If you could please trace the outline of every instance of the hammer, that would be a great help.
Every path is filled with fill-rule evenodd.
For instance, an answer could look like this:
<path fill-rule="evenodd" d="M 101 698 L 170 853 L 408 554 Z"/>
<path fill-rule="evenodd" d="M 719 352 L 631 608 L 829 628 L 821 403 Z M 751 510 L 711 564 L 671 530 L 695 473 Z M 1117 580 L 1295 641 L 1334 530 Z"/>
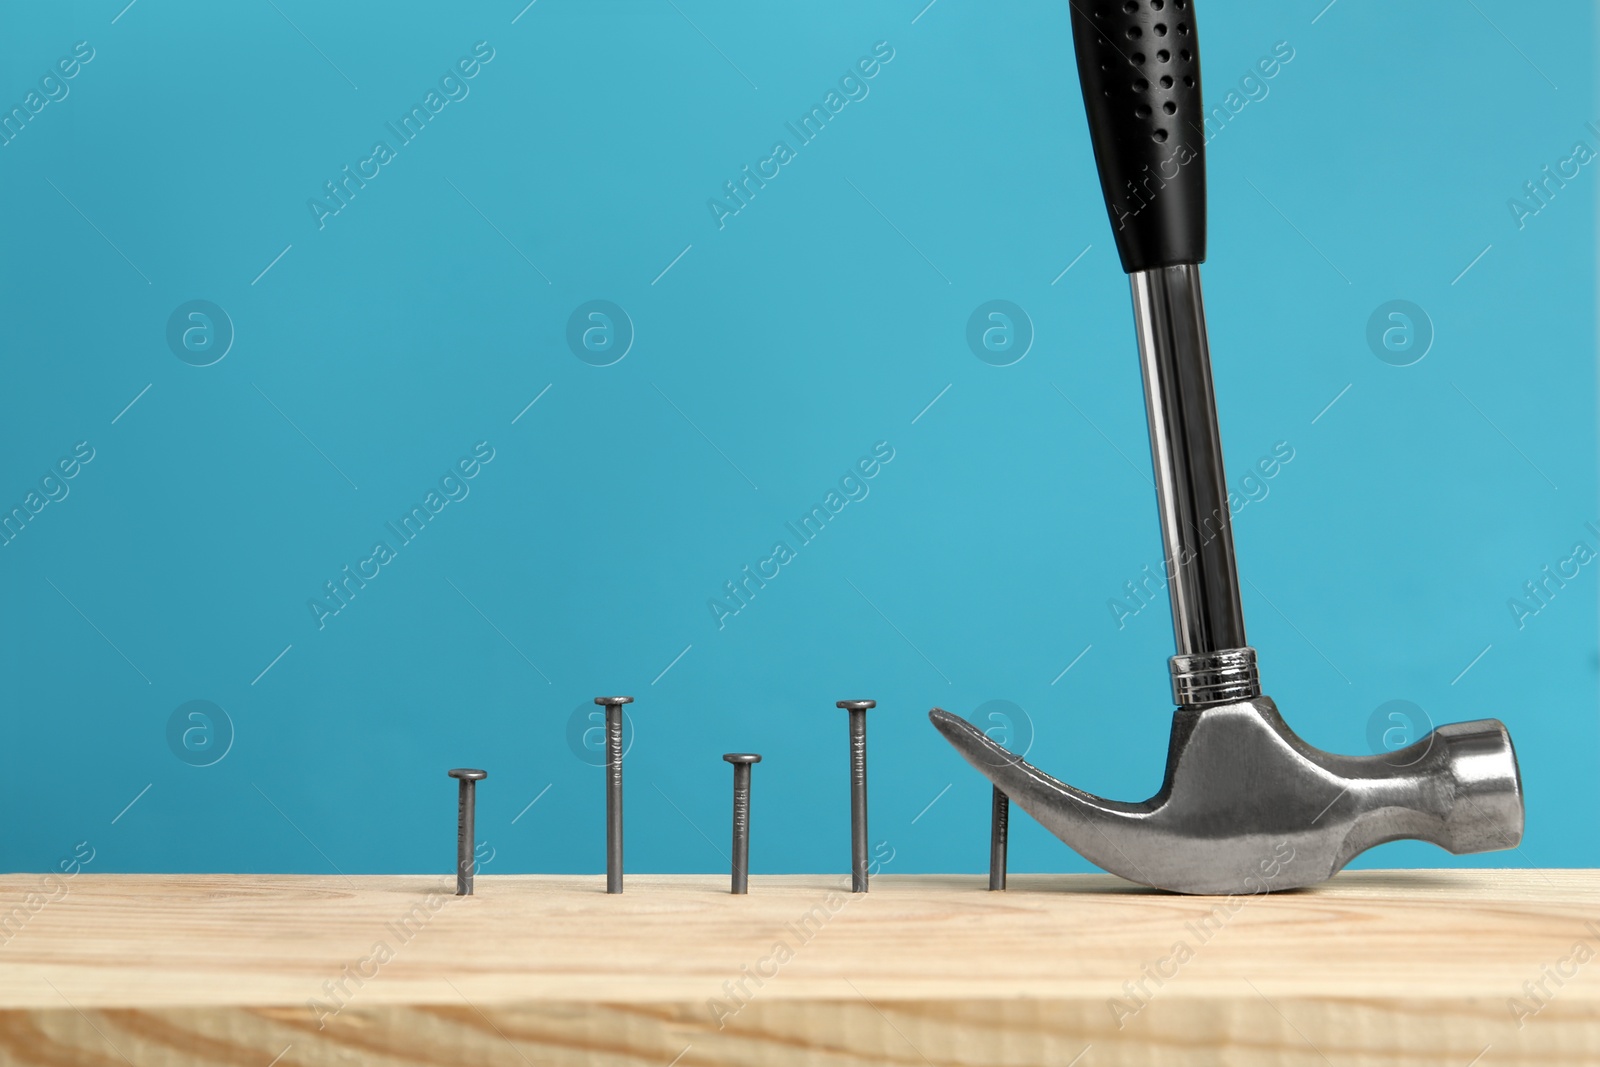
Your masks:
<path fill-rule="evenodd" d="M 1206 248 L 1205 129 L 1194 0 L 1072 0 L 1071 18 L 1077 65 L 1099 177 L 1123 269 L 1130 277 L 1177 653 L 1168 660 L 1175 711 L 1164 781 L 1157 795 L 1139 804 L 1109 800 L 1075 789 L 1013 755 L 963 719 L 937 707 L 929 713 L 933 724 L 977 770 L 1062 841 L 1109 872 L 1152 887 L 1197 895 L 1254 893 L 1308 886 L 1328 879 L 1365 849 L 1396 839 L 1422 839 L 1461 854 L 1515 847 L 1525 821 L 1519 771 L 1511 739 L 1502 722 L 1490 719 L 1442 726 L 1406 749 L 1374 756 L 1345 756 L 1321 751 L 1296 736 L 1261 689 L 1254 650 L 1246 641 L 1213 388 L 1199 270 Z"/>

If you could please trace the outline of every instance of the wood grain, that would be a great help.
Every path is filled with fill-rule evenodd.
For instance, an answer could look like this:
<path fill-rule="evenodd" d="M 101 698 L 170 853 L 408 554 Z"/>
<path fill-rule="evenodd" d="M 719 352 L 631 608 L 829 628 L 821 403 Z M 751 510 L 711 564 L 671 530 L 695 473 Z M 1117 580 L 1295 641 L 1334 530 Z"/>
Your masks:
<path fill-rule="evenodd" d="M 1500 1065 L 1600 1064 L 1600 878 L 1593 871 L 1351 871 L 1316 889 L 1265 896 L 1196 899 L 1144 891 L 1110 876 L 1013 876 L 1010 891 L 990 894 L 979 876 L 882 876 L 864 897 L 849 894 L 847 877 L 753 877 L 749 897 L 727 895 L 725 877 L 631 875 L 625 896 L 607 897 L 597 877 L 480 876 L 477 896 L 457 899 L 442 877 L 140 876 L 82 874 L 47 886 L 35 875 L 0 876 L 0 1063 L 36 1065 L 300 1065 L 739 1065 L 990 1064 L 1160 1067 L 1167 1064 Z"/>

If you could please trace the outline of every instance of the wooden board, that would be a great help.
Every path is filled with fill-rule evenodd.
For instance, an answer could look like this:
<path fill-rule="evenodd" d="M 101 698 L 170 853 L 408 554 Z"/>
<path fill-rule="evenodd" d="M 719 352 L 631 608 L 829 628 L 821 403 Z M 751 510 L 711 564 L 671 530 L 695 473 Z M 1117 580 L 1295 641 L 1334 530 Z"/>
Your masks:
<path fill-rule="evenodd" d="M 880 876 L 866 896 L 852 896 L 843 876 L 754 877 L 749 897 L 730 897 L 725 877 L 630 875 L 624 896 L 606 897 L 598 877 L 482 876 L 476 897 L 456 898 L 443 877 L 173 876 L 81 875 L 49 883 L 34 875 L 0 876 L 0 1063 L 36 1065 L 519 1065 L 812 1065 L 919 1064 L 1118 1065 L 1550 1065 L 1600 1062 L 1600 877 L 1592 870 L 1350 872 L 1315 890 L 1233 898 L 1187 898 L 1142 890 L 1110 876 L 1013 876 L 1011 891 L 991 894 L 978 876 Z"/>

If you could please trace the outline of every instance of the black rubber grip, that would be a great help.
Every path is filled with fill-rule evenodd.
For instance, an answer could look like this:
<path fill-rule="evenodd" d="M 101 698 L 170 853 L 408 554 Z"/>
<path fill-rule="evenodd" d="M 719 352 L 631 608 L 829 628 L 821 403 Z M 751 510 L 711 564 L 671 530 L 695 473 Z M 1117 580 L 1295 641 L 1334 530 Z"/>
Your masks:
<path fill-rule="evenodd" d="M 1124 271 L 1129 272 L 1204 261 L 1206 245 L 1205 133 L 1194 0 L 1069 0 L 1078 69 L 1099 176 Z"/>

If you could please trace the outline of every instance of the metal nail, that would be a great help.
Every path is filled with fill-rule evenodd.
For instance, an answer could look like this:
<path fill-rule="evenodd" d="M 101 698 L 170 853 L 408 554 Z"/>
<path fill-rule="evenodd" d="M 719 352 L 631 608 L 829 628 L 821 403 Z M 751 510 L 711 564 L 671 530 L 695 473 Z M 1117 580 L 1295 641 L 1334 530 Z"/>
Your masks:
<path fill-rule="evenodd" d="M 752 765 L 761 761 L 761 755 L 750 753 L 728 753 L 721 758 L 734 766 L 733 790 L 731 894 L 746 894 L 748 889 L 751 771 Z"/>
<path fill-rule="evenodd" d="M 456 768 L 448 771 L 448 776 L 459 781 L 458 796 L 457 886 L 456 895 L 472 895 L 474 891 L 475 853 L 475 783 L 487 777 L 487 772 L 480 769 Z"/>
<path fill-rule="evenodd" d="M 1007 845 L 1009 814 L 1009 796 L 997 787 L 993 787 L 992 801 L 989 889 L 993 891 L 1005 890 L 1007 874 Z"/>
<path fill-rule="evenodd" d="M 623 890 L 623 804 L 622 781 L 623 746 L 623 706 L 634 701 L 632 696 L 594 697 L 594 704 L 605 706 L 606 728 L 606 891 L 610 894 L 620 894 Z"/>
<path fill-rule="evenodd" d="M 875 700 L 840 700 L 835 705 L 849 712 L 852 861 L 852 892 L 863 893 L 868 892 L 868 840 L 866 766 L 866 733 L 865 712 L 876 706 Z"/>

